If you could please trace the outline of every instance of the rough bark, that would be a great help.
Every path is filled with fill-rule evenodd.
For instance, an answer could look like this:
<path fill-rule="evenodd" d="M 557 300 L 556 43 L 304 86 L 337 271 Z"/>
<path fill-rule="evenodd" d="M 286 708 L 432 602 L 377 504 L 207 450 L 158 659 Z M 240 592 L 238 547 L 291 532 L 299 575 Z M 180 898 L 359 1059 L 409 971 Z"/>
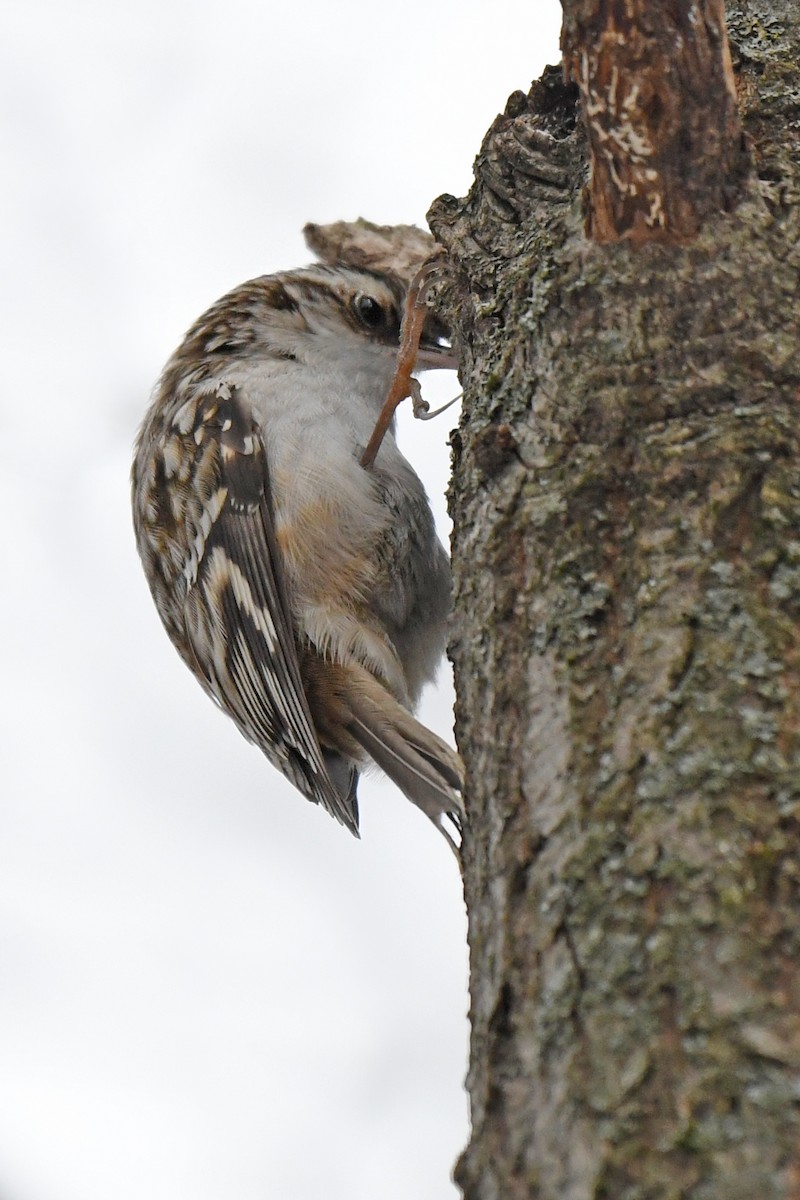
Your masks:
<path fill-rule="evenodd" d="M 468 766 L 470 822 L 464 851 L 471 959 L 472 1053 L 469 1080 L 474 1130 L 456 1173 L 467 1200 L 740 1200 L 800 1198 L 800 249 L 800 14 L 790 0 L 752 0 L 728 8 L 728 28 L 750 168 L 721 202 L 698 207 L 697 232 L 676 244 L 589 241 L 585 232 L 588 153 L 573 86 L 549 69 L 527 96 L 517 92 L 485 138 L 469 198 L 441 197 L 429 216 L 452 266 L 451 311 L 463 358 L 464 416 L 454 444 L 454 655 L 459 742 Z"/>

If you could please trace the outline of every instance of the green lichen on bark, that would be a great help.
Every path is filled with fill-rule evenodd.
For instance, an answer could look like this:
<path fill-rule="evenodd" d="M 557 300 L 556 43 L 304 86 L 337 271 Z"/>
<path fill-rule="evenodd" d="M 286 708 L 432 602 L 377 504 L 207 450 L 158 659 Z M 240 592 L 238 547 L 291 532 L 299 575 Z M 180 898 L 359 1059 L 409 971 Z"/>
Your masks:
<path fill-rule="evenodd" d="M 443 199 L 431 213 L 433 230 L 450 251 L 464 363 L 465 415 L 456 439 L 453 496 L 456 609 L 453 638 L 459 735 L 470 778 L 465 884 L 470 920 L 473 1044 L 469 1081 L 475 1132 L 456 1175 L 468 1200 L 654 1200 L 800 1197 L 800 335 L 800 109 L 797 79 L 798 20 L 782 5 L 752 3 L 729 12 L 732 47 L 753 168 L 734 209 L 707 222 L 689 246 L 596 247 L 583 234 L 584 153 L 571 93 L 551 71 L 524 102 L 517 93 L 486 138 L 468 200 Z"/>

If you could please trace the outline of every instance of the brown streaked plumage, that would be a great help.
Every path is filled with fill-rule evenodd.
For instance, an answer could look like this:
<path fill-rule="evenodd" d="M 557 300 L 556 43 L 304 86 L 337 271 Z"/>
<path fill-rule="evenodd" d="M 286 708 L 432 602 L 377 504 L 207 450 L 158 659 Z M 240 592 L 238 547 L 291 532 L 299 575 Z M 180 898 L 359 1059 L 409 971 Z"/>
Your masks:
<path fill-rule="evenodd" d="M 180 655 L 219 705 L 302 793 L 358 833 L 357 785 L 359 770 L 372 759 L 437 825 L 453 845 L 463 817 L 461 763 L 456 753 L 411 715 L 422 686 L 433 678 L 443 650 L 449 599 L 449 569 L 421 483 L 398 449 L 391 430 L 369 471 L 358 463 L 392 378 L 405 288 L 390 276 L 323 266 L 252 280 L 223 297 L 196 322 L 166 366 L 138 440 L 133 470 L 133 508 L 138 547 L 159 614 Z"/>

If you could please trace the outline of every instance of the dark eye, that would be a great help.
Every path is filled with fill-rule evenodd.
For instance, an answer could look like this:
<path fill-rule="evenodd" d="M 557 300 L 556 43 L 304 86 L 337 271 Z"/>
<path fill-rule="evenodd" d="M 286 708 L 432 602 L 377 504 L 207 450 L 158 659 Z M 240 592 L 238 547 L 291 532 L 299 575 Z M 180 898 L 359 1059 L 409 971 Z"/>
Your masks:
<path fill-rule="evenodd" d="M 357 293 L 352 302 L 352 307 L 360 322 L 368 329 L 375 331 L 381 330 L 387 326 L 388 316 L 381 304 L 373 297 L 364 293 Z"/>

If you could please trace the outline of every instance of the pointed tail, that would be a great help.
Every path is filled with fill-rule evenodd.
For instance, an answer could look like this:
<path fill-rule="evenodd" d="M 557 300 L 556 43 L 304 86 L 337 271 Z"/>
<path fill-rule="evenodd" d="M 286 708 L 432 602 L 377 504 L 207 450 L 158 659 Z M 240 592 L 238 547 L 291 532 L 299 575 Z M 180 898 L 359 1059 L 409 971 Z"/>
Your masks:
<path fill-rule="evenodd" d="M 359 671 L 357 681 L 348 689 L 347 705 L 350 710 L 349 732 L 363 749 L 407 797 L 429 817 L 457 853 L 465 815 L 462 797 L 464 778 L 463 765 L 459 756 L 439 737 L 420 723 L 390 695 L 386 688 L 365 671 Z"/>

